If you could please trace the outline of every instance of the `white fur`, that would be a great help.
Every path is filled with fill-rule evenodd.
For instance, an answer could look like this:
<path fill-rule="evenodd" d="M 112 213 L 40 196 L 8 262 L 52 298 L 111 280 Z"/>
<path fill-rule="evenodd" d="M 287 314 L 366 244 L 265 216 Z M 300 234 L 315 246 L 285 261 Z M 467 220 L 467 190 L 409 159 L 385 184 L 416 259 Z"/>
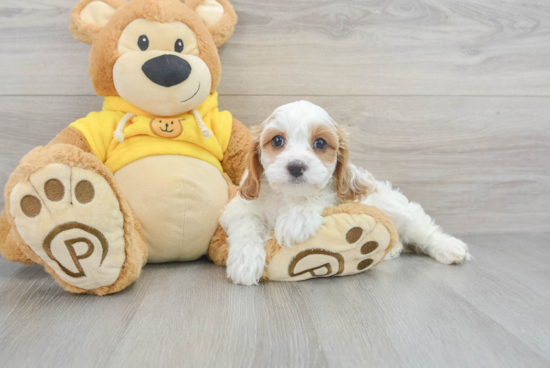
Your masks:
<path fill-rule="evenodd" d="M 227 264 L 227 275 L 235 284 L 257 285 L 265 267 L 265 244 L 272 232 L 280 245 L 289 247 L 293 244 L 302 242 L 314 235 L 323 222 L 321 214 L 325 208 L 343 203 L 336 193 L 336 185 L 333 175 L 336 165 L 323 163 L 311 149 L 309 140 L 311 127 L 321 124 L 336 129 L 336 124 L 324 109 L 304 100 L 280 106 L 262 125 L 262 133 L 268 128 L 276 128 L 286 133 L 285 149 L 273 159 L 266 159 L 260 155 L 264 172 L 262 176 L 259 198 L 248 201 L 238 195 L 229 203 L 220 219 L 220 223 L 227 233 L 230 246 Z M 400 241 L 388 256 L 388 260 L 397 257 L 404 249 L 403 244 L 410 245 L 418 252 L 422 252 L 445 264 L 458 263 L 471 258 L 467 245 L 458 239 L 444 233 L 424 211 L 418 203 L 410 202 L 401 192 L 392 189 L 390 182 L 378 181 L 366 171 L 349 163 L 351 189 L 361 184 L 368 184 L 370 194 L 362 203 L 375 206 L 390 216 L 400 236 Z M 307 169 L 298 181 L 287 172 L 287 164 L 298 159 L 307 165 Z M 246 172 L 241 183 L 246 180 Z"/>

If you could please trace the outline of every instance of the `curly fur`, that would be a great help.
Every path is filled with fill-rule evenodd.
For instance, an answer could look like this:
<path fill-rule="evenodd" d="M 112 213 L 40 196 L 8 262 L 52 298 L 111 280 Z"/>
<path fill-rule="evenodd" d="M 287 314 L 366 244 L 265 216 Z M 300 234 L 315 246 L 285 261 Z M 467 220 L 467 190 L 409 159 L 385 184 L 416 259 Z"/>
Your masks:
<path fill-rule="evenodd" d="M 312 237 L 324 222 L 323 213 L 325 209 L 347 202 L 357 202 L 377 207 L 389 215 L 379 219 L 383 223 L 393 222 L 403 242 L 445 264 L 458 263 L 471 258 L 465 243 L 443 232 L 423 210 L 419 204 L 409 201 L 404 195 L 392 189 L 391 184 L 377 180 L 365 170 L 357 167 L 350 162 L 345 136 L 342 130 L 324 109 L 305 101 L 299 101 L 279 107 L 259 128 L 249 154 L 247 171 L 242 179 L 240 195 L 230 202 L 219 221 L 227 233 L 230 245 L 227 261 L 227 275 L 236 283 L 253 286 L 263 277 L 267 260 L 265 245 L 272 236 L 281 246 L 291 247 Z M 403 243 L 396 241 L 396 247 L 388 250 L 390 258 L 398 255 L 404 250 Z M 315 143 L 321 134 L 326 143 L 325 148 L 321 150 L 316 148 Z M 284 143 L 280 146 L 273 143 L 273 137 L 279 137 Z M 300 167 L 300 175 L 295 171 L 294 167 Z"/>

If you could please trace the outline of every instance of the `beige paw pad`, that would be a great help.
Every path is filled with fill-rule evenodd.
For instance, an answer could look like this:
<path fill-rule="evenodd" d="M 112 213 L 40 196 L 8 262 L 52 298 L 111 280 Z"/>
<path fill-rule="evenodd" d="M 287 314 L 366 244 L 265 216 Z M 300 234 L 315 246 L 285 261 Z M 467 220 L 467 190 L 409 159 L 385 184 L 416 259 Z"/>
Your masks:
<path fill-rule="evenodd" d="M 272 259 L 267 268 L 267 276 L 270 280 L 285 281 L 298 281 L 316 277 L 342 276 L 360 273 L 376 265 L 382 260 L 391 241 L 389 230 L 369 215 L 341 213 L 326 217 L 325 222 L 313 237 L 302 243 L 289 248 L 281 248 Z"/>
<path fill-rule="evenodd" d="M 31 175 L 29 181 L 17 184 L 10 195 L 10 210 L 15 219 L 17 229 L 22 238 L 39 257 L 64 281 L 74 286 L 89 290 L 113 284 L 117 280 L 125 260 L 123 222 L 123 216 L 117 199 L 112 189 L 102 176 L 94 172 L 61 164 L 51 164 Z"/>

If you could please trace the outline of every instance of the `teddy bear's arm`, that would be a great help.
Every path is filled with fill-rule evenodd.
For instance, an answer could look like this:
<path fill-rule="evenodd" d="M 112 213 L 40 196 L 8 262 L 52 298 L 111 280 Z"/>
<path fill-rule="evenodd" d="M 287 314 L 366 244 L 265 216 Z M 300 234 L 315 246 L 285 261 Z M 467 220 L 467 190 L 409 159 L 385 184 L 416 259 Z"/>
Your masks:
<path fill-rule="evenodd" d="M 231 136 L 229 144 L 222 161 L 222 165 L 224 172 L 226 172 L 234 184 L 238 185 L 245 170 L 246 166 L 246 157 L 252 141 L 252 136 L 249 129 L 236 119 L 233 120 Z"/>
<path fill-rule="evenodd" d="M 67 127 L 58 134 L 53 140 L 48 143 L 46 147 L 50 147 L 56 144 L 67 144 L 75 146 L 88 153 L 92 153 L 91 148 L 86 139 L 82 133 L 76 129 L 72 127 Z"/>

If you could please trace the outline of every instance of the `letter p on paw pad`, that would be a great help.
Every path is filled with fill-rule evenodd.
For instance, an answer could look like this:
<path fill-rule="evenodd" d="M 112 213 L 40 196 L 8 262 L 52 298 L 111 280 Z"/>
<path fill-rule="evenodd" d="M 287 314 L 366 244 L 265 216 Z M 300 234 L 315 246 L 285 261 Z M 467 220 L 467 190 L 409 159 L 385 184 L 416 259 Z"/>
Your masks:
<path fill-rule="evenodd" d="M 10 195 L 10 211 L 15 220 L 18 232 L 23 239 L 42 261 L 53 270 L 60 279 L 71 285 L 87 290 L 95 289 L 116 283 L 125 260 L 124 220 L 118 200 L 109 184 L 102 176 L 95 172 L 62 164 L 50 164 L 31 175 L 28 181 L 17 184 Z"/>

